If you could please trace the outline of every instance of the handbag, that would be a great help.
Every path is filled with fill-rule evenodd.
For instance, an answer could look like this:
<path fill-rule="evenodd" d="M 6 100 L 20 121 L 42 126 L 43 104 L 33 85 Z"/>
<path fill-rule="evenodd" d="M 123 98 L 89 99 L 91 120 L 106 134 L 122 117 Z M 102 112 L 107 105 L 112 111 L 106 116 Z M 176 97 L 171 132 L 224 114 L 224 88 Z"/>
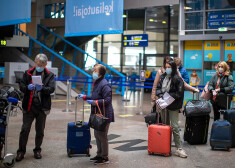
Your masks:
<path fill-rule="evenodd" d="M 207 82 L 207 84 L 205 86 L 201 95 L 201 98 L 207 100 L 205 101 L 209 101 L 211 98 L 211 94 L 208 89 L 209 82 Z"/>
<path fill-rule="evenodd" d="M 89 126 L 97 131 L 100 131 L 105 132 L 105 129 L 107 125 L 110 121 L 109 118 L 105 117 L 105 108 L 104 99 L 103 102 L 104 115 L 102 115 L 99 105 L 97 103 L 98 112 L 97 114 L 96 107 L 95 108 L 95 113 L 90 115 L 89 122 Z"/>
<path fill-rule="evenodd" d="M 184 113 L 186 117 L 197 116 L 201 116 L 210 114 L 211 110 L 211 107 L 208 101 L 202 100 L 203 101 L 197 100 L 191 100 L 193 101 L 188 101 L 185 106 L 184 109 Z"/>

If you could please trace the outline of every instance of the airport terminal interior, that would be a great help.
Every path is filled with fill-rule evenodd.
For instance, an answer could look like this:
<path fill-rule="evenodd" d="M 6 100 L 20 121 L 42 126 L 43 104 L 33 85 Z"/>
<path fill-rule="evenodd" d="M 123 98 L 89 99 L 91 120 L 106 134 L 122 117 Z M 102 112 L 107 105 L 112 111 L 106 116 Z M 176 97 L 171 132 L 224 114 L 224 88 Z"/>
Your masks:
<path fill-rule="evenodd" d="M 87 168 L 91 167 L 148 168 L 235 168 L 235 109 L 234 83 L 235 75 L 235 0 L 229 0 L 88 0 L 9 0 L 0 2 L 0 125 L 0 167 L 33 168 Z M 159 108 L 163 113 L 167 108 L 171 114 L 176 110 L 177 127 L 170 131 L 168 139 L 155 129 L 155 134 L 160 136 L 160 140 L 151 139 L 151 130 L 157 123 L 156 118 L 160 117 Z M 113 116 L 115 121 L 110 123 L 108 131 L 97 131 L 91 123 L 91 114 L 99 110 L 100 105 L 102 113 L 111 121 Z M 72 126 L 74 130 L 73 143 L 74 147 L 84 148 L 85 144 L 83 137 L 87 136 L 88 147 L 81 153 L 69 147 L 71 137 L 68 123 L 76 122 L 78 126 Z M 174 69 L 178 68 L 182 78 L 181 83 L 183 90 L 172 80 L 166 81 L 168 69 L 173 69 L 171 73 L 178 73 Z M 197 124 L 192 118 L 197 116 L 188 114 L 187 108 L 194 109 L 198 115 L 205 106 L 209 109 L 205 116 L 209 116 L 204 124 L 202 115 Z M 202 133 L 203 142 L 193 144 L 186 136 L 190 129 Z M 163 149 L 163 145 L 158 145 L 169 140 L 169 153 L 151 151 L 151 143 Z M 228 130 L 230 139 L 213 141 L 213 132 L 217 127 L 221 128 L 220 136 L 226 137 L 224 133 Z M 173 96 L 180 92 L 181 100 L 175 105 L 176 98 L 168 94 L 173 100 L 169 103 L 164 96 L 171 88 L 175 83 Z M 170 123 L 165 123 L 162 114 L 159 120 L 167 125 L 174 125 L 172 114 L 168 116 Z M 108 149 L 108 155 L 98 154 L 97 150 L 103 152 L 106 148 L 102 141 L 107 141 Z M 217 107 L 224 111 L 225 115 L 221 114 L 215 123 Z M 213 126 L 218 122 L 227 122 L 225 131 L 219 126 Z M 159 73 L 162 73 L 158 88 L 153 85 Z M 216 77 L 213 90 L 206 84 Z M 153 123 L 146 123 L 147 116 L 155 116 Z M 29 128 L 29 136 L 25 133 L 27 124 L 34 117 Z M 205 97 L 207 86 L 211 94 L 209 100 Z M 190 128 L 189 119 L 195 122 L 195 129 Z M 223 100 L 216 101 L 220 92 L 224 94 Z M 229 119 L 226 109 L 230 109 L 233 119 Z M 156 101 L 159 89 L 164 93 Z M 230 85 L 222 88 L 224 80 Z M 82 131 L 83 128 L 87 128 L 89 135 Z M 224 145 L 212 146 L 220 141 Z M 89 161 L 96 156 L 99 156 L 94 162 Z M 191 134 L 193 140 L 200 138 Z M 161 106 L 160 98 L 166 103 Z M 41 106 L 36 106 L 36 98 Z M 38 118 L 43 113 L 44 119 Z M 26 150 L 21 145 L 27 144 Z M 102 109 L 106 108 L 106 116 Z M 106 73 L 101 73 L 104 68 Z M 223 72 L 219 72 L 222 66 Z M 167 59 L 171 61 L 164 63 Z"/>

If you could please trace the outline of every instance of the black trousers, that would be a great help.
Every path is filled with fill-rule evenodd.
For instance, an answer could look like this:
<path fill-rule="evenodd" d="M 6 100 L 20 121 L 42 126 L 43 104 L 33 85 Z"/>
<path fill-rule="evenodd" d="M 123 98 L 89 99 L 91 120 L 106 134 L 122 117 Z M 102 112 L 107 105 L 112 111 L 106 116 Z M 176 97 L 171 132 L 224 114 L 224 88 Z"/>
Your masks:
<path fill-rule="evenodd" d="M 17 151 L 17 153 L 21 153 L 25 154 L 26 152 L 26 146 L 28 141 L 28 137 L 30 132 L 31 126 L 33 121 L 36 120 L 35 125 L 36 134 L 35 141 L 35 147 L 33 151 L 35 152 L 37 151 L 41 152 L 41 145 L 43 141 L 45 125 L 46 121 L 46 114 L 39 108 L 33 104 L 32 103 L 31 109 L 29 112 L 23 113 L 23 123 L 20 134 L 19 141 L 19 148 Z"/>
<path fill-rule="evenodd" d="M 224 108 L 218 106 L 214 103 L 211 105 L 213 106 L 214 116 L 214 121 L 219 120 L 220 119 L 220 115 L 219 110 L 224 109 Z"/>
<path fill-rule="evenodd" d="M 213 109 L 214 113 L 214 121 L 221 119 L 220 118 L 220 114 L 219 110 L 226 110 L 227 108 L 230 109 L 231 102 L 231 98 L 229 99 L 228 100 L 228 108 L 227 105 L 227 99 L 224 103 L 224 107 L 221 107 L 217 105 L 218 104 L 213 101 L 211 102 L 212 104 Z"/>

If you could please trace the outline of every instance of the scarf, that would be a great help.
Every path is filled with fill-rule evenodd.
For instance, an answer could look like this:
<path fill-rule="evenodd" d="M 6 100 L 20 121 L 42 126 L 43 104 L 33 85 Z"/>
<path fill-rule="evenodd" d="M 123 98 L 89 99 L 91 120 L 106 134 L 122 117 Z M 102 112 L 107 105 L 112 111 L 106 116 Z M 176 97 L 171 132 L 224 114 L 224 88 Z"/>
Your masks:
<path fill-rule="evenodd" d="M 163 93 L 171 91 L 170 90 L 171 80 L 171 76 L 170 75 L 166 75 L 166 76 L 163 81 L 162 86 L 162 91 Z"/>
<path fill-rule="evenodd" d="M 224 76 L 225 76 L 225 72 L 221 74 L 219 72 L 218 77 L 219 77 L 217 81 L 216 88 L 214 89 L 218 89 L 221 83 L 220 83 Z M 213 96 L 213 100 L 215 101 L 217 94 Z"/>

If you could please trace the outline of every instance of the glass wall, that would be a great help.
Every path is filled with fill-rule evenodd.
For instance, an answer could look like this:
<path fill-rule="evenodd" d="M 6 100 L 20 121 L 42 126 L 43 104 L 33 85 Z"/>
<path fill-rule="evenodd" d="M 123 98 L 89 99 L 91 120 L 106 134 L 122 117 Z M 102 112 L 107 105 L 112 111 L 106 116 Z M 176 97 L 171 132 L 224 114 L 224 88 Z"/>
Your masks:
<path fill-rule="evenodd" d="M 228 31 L 222 33 L 234 33 L 235 31 L 235 6 L 231 6 L 231 5 L 228 0 L 181 0 L 181 2 L 184 2 L 184 21 L 185 19 L 184 27 L 182 27 L 182 30 L 185 30 L 186 34 L 217 34 L 222 32 L 218 31 L 218 29 L 222 27 L 227 27 Z"/>
<path fill-rule="evenodd" d="M 112 67 L 116 69 L 125 73 L 139 73 L 139 68 L 143 66 L 143 54 L 153 54 L 157 56 L 147 58 L 147 70 L 156 70 L 162 65 L 162 54 L 178 54 L 178 11 L 179 5 L 174 5 L 172 6 L 153 7 L 144 9 L 133 9 L 124 11 L 123 20 L 124 24 L 123 28 L 124 32 L 123 34 L 115 34 L 99 36 L 96 37 L 86 44 L 86 48 L 88 53 L 92 52 L 97 58 Z M 148 47 L 124 47 L 122 44 L 122 39 L 123 35 L 130 35 L 132 34 L 148 34 Z M 85 67 L 89 67 L 93 63 L 88 61 Z M 98 48 L 92 51 L 94 42 Z M 158 56 L 159 53 L 161 56 Z"/>

